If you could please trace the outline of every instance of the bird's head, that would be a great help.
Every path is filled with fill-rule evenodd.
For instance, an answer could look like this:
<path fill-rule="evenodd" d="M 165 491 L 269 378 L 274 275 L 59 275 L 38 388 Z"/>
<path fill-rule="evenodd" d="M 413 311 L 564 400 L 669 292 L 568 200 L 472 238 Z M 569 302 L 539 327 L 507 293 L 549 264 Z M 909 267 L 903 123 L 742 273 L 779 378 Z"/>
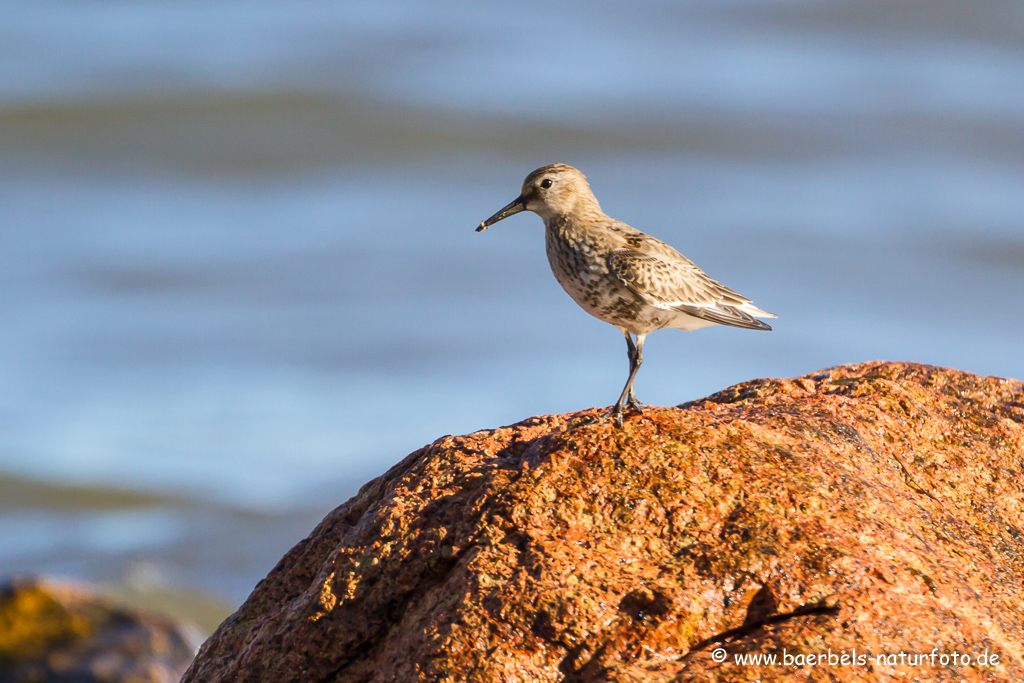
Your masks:
<path fill-rule="evenodd" d="M 524 181 L 520 196 L 492 216 L 481 223 L 477 231 L 485 230 L 497 222 L 522 211 L 531 211 L 546 219 L 557 216 L 563 216 L 584 211 L 596 211 L 600 214 L 600 208 L 584 175 L 573 167 L 563 164 L 552 164 L 537 169 L 529 174 Z"/>

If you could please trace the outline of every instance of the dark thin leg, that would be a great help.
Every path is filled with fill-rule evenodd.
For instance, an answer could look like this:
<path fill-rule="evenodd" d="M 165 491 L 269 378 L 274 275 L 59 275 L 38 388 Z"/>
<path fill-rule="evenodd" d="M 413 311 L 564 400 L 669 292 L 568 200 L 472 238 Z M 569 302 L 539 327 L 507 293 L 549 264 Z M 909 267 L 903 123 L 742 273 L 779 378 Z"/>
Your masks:
<path fill-rule="evenodd" d="M 636 410 L 640 410 L 633 394 L 633 386 L 636 375 L 642 363 L 642 351 L 645 335 L 637 335 L 637 342 L 635 346 L 628 332 L 625 335 L 627 340 L 630 364 L 630 371 L 628 379 L 617 402 L 612 410 L 617 426 L 621 427 L 623 422 L 623 409 L 626 404 Z"/>
<path fill-rule="evenodd" d="M 633 341 L 632 336 L 627 332 L 623 332 L 627 343 L 627 347 L 629 364 L 629 372 L 632 373 L 636 364 L 637 349 Z"/>
<path fill-rule="evenodd" d="M 634 394 L 633 381 L 643 359 L 643 347 L 645 339 L 644 334 L 637 337 L 636 349 L 634 353 L 634 361 L 636 368 L 635 370 L 631 368 L 631 373 L 632 377 L 629 382 L 629 389 L 626 404 L 638 412 L 640 412 L 641 403 L 637 401 Z"/>

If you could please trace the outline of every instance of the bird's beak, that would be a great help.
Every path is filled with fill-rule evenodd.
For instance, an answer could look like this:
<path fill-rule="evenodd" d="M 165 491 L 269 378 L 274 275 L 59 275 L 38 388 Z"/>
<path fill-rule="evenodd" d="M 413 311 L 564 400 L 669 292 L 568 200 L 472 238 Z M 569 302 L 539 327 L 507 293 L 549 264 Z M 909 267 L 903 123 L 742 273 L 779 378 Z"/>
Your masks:
<path fill-rule="evenodd" d="M 475 230 L 478 232 L 485 230 L 495 223 L 515 214 L 526 210 L 525 202 L 521 195 L 489 218 L 483 221 Z"/>

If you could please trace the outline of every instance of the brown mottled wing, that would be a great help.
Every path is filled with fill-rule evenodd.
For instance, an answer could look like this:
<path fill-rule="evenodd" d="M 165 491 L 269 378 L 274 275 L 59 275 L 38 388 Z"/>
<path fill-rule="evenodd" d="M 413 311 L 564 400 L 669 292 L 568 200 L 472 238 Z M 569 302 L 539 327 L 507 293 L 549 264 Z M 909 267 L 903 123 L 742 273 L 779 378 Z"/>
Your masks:
<path fill-rule="evenodd" d="M 715 323 L 751 329 L 770 330 L 769 326 L 740 308 L 751 303 L 749 299 L 740 295 L 709 277 L 692 262 L 667 245 L 639 232 L 639 236 L 625 237 L 626 246 L 612 250 L 608 258 L 609 270 L 632 292 L 652 306 L 672 310 Z"/>

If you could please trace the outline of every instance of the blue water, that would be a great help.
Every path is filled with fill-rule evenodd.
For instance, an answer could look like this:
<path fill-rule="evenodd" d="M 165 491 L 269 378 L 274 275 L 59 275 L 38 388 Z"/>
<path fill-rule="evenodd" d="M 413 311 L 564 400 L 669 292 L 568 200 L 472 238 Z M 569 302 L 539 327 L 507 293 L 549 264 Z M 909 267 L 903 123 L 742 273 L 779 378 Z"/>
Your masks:
<path fill-rule="evenodd" d="M 651 337 L 636 391 L 645 403 L 675 405 L 753 377 L 798 375 L 836 364 L 878 359 L 922 361 L 1000 376 L 1024 377 L 1024 134 L 1024 8 L 973 2 L 970 9 L 910 2 L 643 3 L 625 12 L 620 4 L 247 2 L 0 3 L 0 472 L 60 484 L 87 483 L 168 493 L 261 514 L 308 514 L 231 570 L 181 558 L 202 527 L 184 513 L 62 512 L 46 499 L 30 510 L 0 511 L 0 572 L 52 569 L 108 579 L 124 569 L 121 556 L 191 567 L 172 575 L 239 599 L 308 523 L 409 452 L 435 438 L 613 402 L 627 374 L 620 333 L 578 310 L 547 271 L 540 219 L 524 213 L 478 235 L 472 228 L 517 195 L 521 179 L 536 166 L 560 160 L 582 168 L 607 212 L 671 243 L 717 278 L 779 316 L 770 335 L 722 328 Z"/>

